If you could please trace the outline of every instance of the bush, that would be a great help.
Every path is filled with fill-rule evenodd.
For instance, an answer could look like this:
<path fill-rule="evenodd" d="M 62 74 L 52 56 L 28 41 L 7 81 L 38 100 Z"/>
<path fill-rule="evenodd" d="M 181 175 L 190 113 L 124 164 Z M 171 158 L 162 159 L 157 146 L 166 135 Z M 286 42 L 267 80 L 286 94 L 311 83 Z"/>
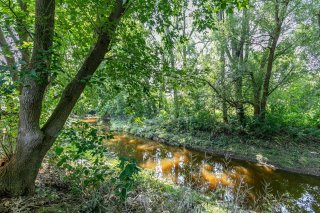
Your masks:
<path fill-rule="evenodd" d="M 66 125 L 53 148 L 55 155 L 55 161 L 59 167 L 66 169 L 68 173 L 67 178 L 71 183 L 74 192 L 84 192 L 84 189 L 89 189 L 98 186 L 105 178 L 109 171 L 109 167 L 105 163 L 105 156 L 107 152 L 103 145 L 104 136 L 100 136 L 97 129 L 90 127 L 87 123 L 71 122 Z"/>
<path fill-rule="evenodd" d="M 115 178 L 112 178 L 112 182 L 116 185 L 115 189 L 115 193 L 119 198 L 122 202 L 126 200 L 128 192 L 131 190 L 134 185 L 135 181 L 134 180 L 134 176 L 141 170 L 137 165 L 136 161 L 132 159 L 126 158 L 120 158 L 120 162 L 118 166 L 119 167 L 121 171 L 119 176 Z"/>

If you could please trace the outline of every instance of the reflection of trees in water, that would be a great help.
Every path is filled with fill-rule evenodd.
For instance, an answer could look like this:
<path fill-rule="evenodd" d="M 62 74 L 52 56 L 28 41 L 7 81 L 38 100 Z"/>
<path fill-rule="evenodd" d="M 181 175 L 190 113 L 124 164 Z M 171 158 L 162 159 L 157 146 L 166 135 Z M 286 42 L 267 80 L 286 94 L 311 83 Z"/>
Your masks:
<path fill-rule="evenodd" d="M 107 131 L 110 131 L 111 125 L 111 115 L 110 115 L 107 113 L 105 113 L 101 118 L 101 120 Z"/>
<path fill-rule="evenodd" d="M 307 192 L 313 196 L 317 193 L 313 190 L 301 187 L 300 183 L 304 183 L 303 179 L 293 181 L 281 172 L 275 172 L 275 168 L 262 164 L 250 164 L 243 162 L 234 161 L 230 159 L 226 160 L 211 156 L 207 157 L 205 153 L 201 153 L 185 150 L 179 148 L 167 146 L 153 141 L 145 140 L 125 135 L 117 135 L 111 140 L 119 152 L 128 146 L 140 162 L 141 168 L 151 169 L 155 171 L 157 177 L 161 177 L 166 178 L 180 185 L 190 186 L 199 189 L 204 192 L 212 191 L 219 194 L 220 199 L 227 201 L 241 200 L 244 206 L 254 206 L 254 208 L 261 204 L 261 199 L 271 193 L 274 197 L 278 190 L 280 195 L 288 191 L 290 192 L 290 198 L 294 200 L 293 205 L 297 206 L 299 198 L 301 202 L 309 199 L 303 199 L 302 195 Z M 269 188 L 273 190 L 265 192 L 264 187 L 265 181 L 270 182 Z M 296 191 L 291 191 L 294 184 Z M 313 201 L 313 205 L 319 201 Z M 276 200 L 279 204 L 280 199 Z M 319 198 L 315 197 L 316 200 Z"/>

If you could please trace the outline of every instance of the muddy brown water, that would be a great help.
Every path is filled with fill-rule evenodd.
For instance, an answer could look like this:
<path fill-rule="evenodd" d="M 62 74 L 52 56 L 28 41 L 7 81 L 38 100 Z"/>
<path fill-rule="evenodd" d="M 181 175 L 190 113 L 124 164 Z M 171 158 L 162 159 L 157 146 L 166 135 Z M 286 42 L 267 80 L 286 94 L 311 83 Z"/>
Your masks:
<path fill-rule="evenodd" d="M 207 193 L 220 191 L 220 195 L 221 199 L 228 200 L 241 199 L 247 208 L 261 208 L 261 198 L 266 197 L 266 193 L 274 196 L 279 200 L 286 200 L 286 202 L 280 202 L 279 209 L 280 212 L 293 212 L 289 209 L 295 208 L 294 212 L 320 212 L 320 178 L 312 176 L 302 175 L 292 173 L 273 169 L 272 167 L 260 164 L 252 163 L 225 158 L 185 149 L 171 146 L 150 140 L 130 135 L 117 133 L 113 139 L 106 141 L 106 145 L 110 151 L 114 152 L 118 156 L 130 157 L 136 160 L 140 167 L 153 170 L 156 176 L 160 178 L 165 178 L 177 184 L 191 186 Z M 287 201 L 288 197 L 290 201 Z"/>

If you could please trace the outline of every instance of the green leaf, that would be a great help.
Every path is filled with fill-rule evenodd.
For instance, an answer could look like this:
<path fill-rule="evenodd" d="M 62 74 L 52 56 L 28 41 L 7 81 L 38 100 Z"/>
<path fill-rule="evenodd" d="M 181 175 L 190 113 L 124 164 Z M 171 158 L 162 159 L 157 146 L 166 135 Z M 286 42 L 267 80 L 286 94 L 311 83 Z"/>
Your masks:
<path fill-rule="evenodd" d="M 64 148 L 62 147 L 56 147 L 55 150 L 56 155 L 59 155 L 57 156 L 61 155 L 64 150 Z"/>

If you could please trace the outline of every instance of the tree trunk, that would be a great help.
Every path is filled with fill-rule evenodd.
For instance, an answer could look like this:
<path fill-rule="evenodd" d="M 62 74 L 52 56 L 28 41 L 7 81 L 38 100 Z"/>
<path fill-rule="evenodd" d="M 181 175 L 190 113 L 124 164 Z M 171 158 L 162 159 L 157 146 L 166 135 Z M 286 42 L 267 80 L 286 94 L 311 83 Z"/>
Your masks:
<path fill-rule="evenodd" d="M 178 118 L 180 115 L 180 111 L 179 113 L 180 109 L 179 102 L 179 97 L 178 92 L 176 88 L 174 88 L 173 93 L 173 97 L 174 101 L 173 99 L 174 105 L 174 114 L 175 118 Z"/>
<path fill-rule="evenodd" d="M 259 118 L 261 112 L 260 108 L 261 104 L 260 103 L 261 85 L 258 81 L 257 83 L 253 73 L 251 73 L 251 77 L 253 92 L 253 102 L 254 112 L 254 116 L 255 118 Z"/>
<path fill-rule="evenodd" d="M 221 48 L 220 53 L 220 59 L 221 77 L 221 85 L 223 90 L 222 95 L 222 105 L 223 121 L 224 123 L 228 123 L 228 105 L 226 99 L 227 99 L 226 90 L 227 90 L 226 85 L 226 68 L 225 47 L 225 39 L 223 39 L 223 40 L 220 44 Z M 219 22 L 224 22 L 224 11 L 220 11 L 218 15 L 218 18 Z M 223 33 L 223 28 L 222 31 Z"/>
<path fill-rule="evenodd" d="M 257 74 L 255 75 L 253 71 L 250 72 L 250 75 L 252 87 L 253 99 L 254 115 L 255 119 L 259 119 L 260 118 L 261 110 L 261 97 L 263 81 L 263 76 L 262 72 L 264 72 L 268 58 L 268 53 L 266 50 L 263 54 L 263 56 L 260 63 L 260 67 Z M 271 39 L 269 39 L 268 47 L 269 46 L 271 46 Z"/>
<path fill-rule="evenodd" d="M 224 47 L 222 47 L 221 50 L 220 54 L 221 70 L 221 85 L 223 89 L 222 95 L 223 97 L 222 101 L 222 105 L 223 119 L 224 123 L 228 123 L 228 112 L 227 103 L 226 98 L 227 100 L 226 93 L 226 87 L 225 83 L 226 79 L 225 66 L 226 66 L 225 53 Z"/>
<path fill-rule="evenodd" d="M 228 123 L 229 122 L 228 117 L 228 107 L 227 103 L 225 99 L 223 99 L 222 102 L 222 106 L 223 120 L 224 123 Z"/>
<path fill-rule="evenodd" d="M 281 33 L 282 27 L 283 22 L 285 18 L 288 5 L 290 0 L 286 0 L 284 3 L 281 14 L 280 3 L 276 0 L 275 7 L 275 22 L 276 26 L 273 33 L 272 37 L 272 41 L 269 53 L 267 65 L 267 69 L 264 77 L 263 88 L 260 110 L 261 110 L 260 115 L 260 119 L 263 123 L 266 117 L 266 113 L 267 101 L 269 94 L 269 89 L 270 81 L 272 74 L 273 65 L 275 53 L 278 41 Z"/>
<path fill-rule="evenodd" d="M 254 106 L 254 117 L 257 118 L 259 117 L 261 112 L 260 108 L 260 104 L 259 99 L 255 99 Z"/>
<path fill-rule="evenodd" d="M 229 122 L 228 119 L 228 113 L 227 102 L 224 100 L 222 100 L 222 105 L 223 119 L 224 123 L 228 123 Z"/>
<path fill-rule="evenodd" d="M 266 111 L 267 101 L 269 94 L 269 86 L 272 72 L 274 57 L 278 39 L 280 35 L 280 33 L 281 27 L 277 28 L 276 32 L 274 36 L 268 59 L 267 70 L 264 78 L 263 87 L 263 94 L 262 94 L 260 110 L 261 110 L 260 115 L 260 120 L 263 121 L 265 120 L 266 115 Z"/>
<path fill-rule="evenodd" d="M 180 110 L 179 101 L 179 92 L 177 87 L 177 83 L 175 82 L 174 81 L 173 90 L 173 103 L 174 117 L 177 118 L 181 115 L 179 115 Z M 173 50 L 171 47 L 170 52 L 170 65 L 172 70 L 176 69 L 175 68 L 175 60 Z"/>
<path fill-rule="evenodd" d="M 165 110 L 165 92 L 166 90 L 165 85 L 166 87 L 165 80 L 165 73 L 168 66 L 167 62 L 164 56 L 164 54 L 162 54 L 162 58 L 161 59 L 162 63 L 161 76 L 161 81 L 159 83 L 159 98 L 158 111 Z"/>
<path fill-rule="evenodd" d="M 50 147 L 48 146 L 40 146 L 43 144 L 44 136 L 41 131 L 37 132 L 28 132 L 29 136 L 20 136 L 18 143 L 19 148 L 13 157 L 8 163 L 1 167 L 0 174 L 0 195 L 5 196 L 20 196 L 32 194 L 34 193 L 35 187 L 34 183 L 44 157 Z"/>
<path fill-rule="evenodd" d="M 233 65 L 235 72 L 235 88 L 236 106 L 236 110 L 239 122 L 242 126 L 245 126 L 246 122 L 245 113 L 243 102 L 243 87 L 244 65 L 244 50 L 247 34 L 247 26 L 249 22 L 248 23 L 247 16 L 247 12 L 244 8 L 243 13 L 243 18 L 242 22 L 240 38 L 238 42 L 236 39 L 232 39 L 231 43 L 232 45 L 232 52 L 234 61 L 234 65 Z"/>
<path fill-rule="evenodd" d="M 243 126 L 245 125 L 245 112 L 243 102 L 243 98 L 242 89 L 243 85 L 242 80 L 242 76 L 236 79 L 236 86 L 235 84 L 236 90 L 236 101 L 237 99 L 236 108 L 237 116 L 240 124 Z"/>

